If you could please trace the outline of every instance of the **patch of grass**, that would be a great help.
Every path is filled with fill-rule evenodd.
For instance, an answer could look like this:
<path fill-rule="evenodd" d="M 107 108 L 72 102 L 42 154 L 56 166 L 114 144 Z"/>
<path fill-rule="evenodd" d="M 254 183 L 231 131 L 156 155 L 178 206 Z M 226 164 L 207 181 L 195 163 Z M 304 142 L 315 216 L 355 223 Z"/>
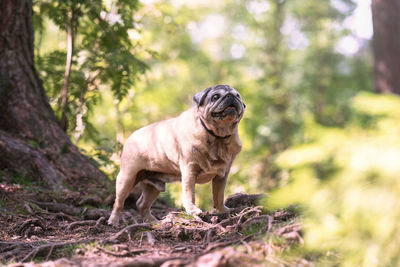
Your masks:
<path fill-rule="evenodd" d="M 93 207 L 96 208 L 98 208 L 110 211 L 112 208 L 112 203 L 111 206 L 104 203 L 103 203 L 97 207 Z"/>
<path fill-rule="evenodd" d="M 15 173 L 11 175 L 10 179 L 12 183 L 21 185 L 26 186 L 32 186 L 36 183 L 34 183 L 32 178 L 26 174 L 23 174 Z"/>
<path fill-rule="evenodd" d="M 76 244 L 72 244 L 70 245 L 66 245 L 60 248 L 54 248 L 51 255 L 47 258 L 50 260 L 53 260 L 65 257 L 70 258 L 74 255 L 76 250 L 80 245 Z M 39 252 L 32 260 L 37 263 L 45 261 L 47 257 L 48 252 L 49 251 L 46 250 Z"/>
<path fill-rule="evenodd" d="M 288 246 L 288 242 L 287 241 L 284 237 L 274 234 L 270 235 L 269 235 L 267 239 L 269 241 L 266 243 L 270 243 L 272 244 L 276 247 L 278 247 L 282 250 Z"/>
<path fill-rule="evenodd" d="M 94 241 L 89 243 L 83 244 L 74 244 L 66 245 L 60 248 L 54 248 L 53 252 L 49 258 L 51 259 L 55 259 L 64 258 L 62 257 L 70 258 L 76 255 L 78 250 L 84 253 L 93 249 L 98 245 L 98 241 Z M 34 262 L 39 262 L 44 260 L 44 255 L 38 255 L 38 257 L 35 257 Z"/>
<path fill-rule="evenodd" d="M 75 253 L 76 249 L 77 249 L 81 246 L 76 244 L 74 245 L 66 245 L 61 248 L 55 250 L 51 256 L 52 259 L 56 258 L 68 257 L 68 258 L 73 256 Z"/>
<path fill-rule="evenodd" d="M 75 188 L 70 184 L 66 181 L 64 179 L 62 182 L 62 186 L 66 189 L 67 189 L 73 192 L 73 191 L 78 190 L 78 191 L 82 190 L 79 188 Z"/>
<path fill-rule="evenodd" d="M 45 213 L 47 212 L 36 204 L 31 202 L 28 202 L 30 207 L 37 212 Z"/>
<path fill-rule="evenodd" d="M 291 205 L 289 206 L 284 208 L 284 212 L 285 211 L 292 214 L 299 215 L 303 213 L 304 211 L 304 207 L 300 205 Z"/>
<path fill-rule="evenodd" d="M 27 193 L 32 193 L 36 195 L 39 195 L 47 193 L 48 189 L 47 191 L 44 187 L 44 184 L 40 182 L 39 183 L 33 182 L 34 183 L 30 186 L 27 186 L 25 189 Z"/>
<path fill-rule="evenodd" d="M 260 232 L 267 224 L 267 222 L 264 222 L 260 223 L 256 223 L 252 224 L 249 226 L 241 230 L 240 232 L 245 236 Z"/>
<path fill-rule="evenodd" d="M 98 247 L 102 248 L 102 249 L 110 251 L 114 251 L 115 249 L 114 250 L 113 245 L 104 244 L 100 243 L 99 245 L 98 243 Z M 97 245 L 93 247 L 94 249 Z"/>
<path fill-rule="evenodd" d="M 80 253 L 85 253 L 92 250 L 97 247 L 99 242 L 98 241 L 94 241 L 89 243 L 83 244 L 79 244 L 75 245 L 74 254 L 77 254 L 78 250 L 79 252 Z"/>
<path fill-rule="evenodd" d="M 40 147 L 39 143 L 35 141 L 30 139 L 26 139 L 25 141 L 33 147 L 35 148 L 39 148 Z"/>
<path fill-rule="evenodd" d="M 179 212 L 177 215 L 177 217 L 187 220 L 194 219 L 193 215 L 189 214 L 185 212 Z"/>
<path fill-rule="evenodd" d="M 23 205 L 18 204 L 18 205 L 15 206 L 13 210 L 13 212 L 17 212 L 15 213 L 19 214 L 29 215 L 29 213 Z"/>

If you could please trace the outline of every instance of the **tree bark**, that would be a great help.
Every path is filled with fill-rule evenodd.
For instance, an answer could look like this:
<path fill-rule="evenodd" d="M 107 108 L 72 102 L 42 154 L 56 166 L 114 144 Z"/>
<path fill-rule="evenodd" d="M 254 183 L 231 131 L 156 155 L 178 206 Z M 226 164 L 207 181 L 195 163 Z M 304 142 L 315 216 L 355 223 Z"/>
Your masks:
<path fill-rule="evenodd" d="M 374 86 L 376 91 L 382 93 L 391 93 L 400 94 L 400 16 L 400 0 L 372 0 L 372 6 L 373 28 L 374 33 L 373 40 L 374 66 Z"/>
<path fill-rule="evenodd" d="M 69 139 L 60 127 L 49 103 L 41 82 L 36 71 L 34 63 L 34 55 L 32 17 L 32 0 L 1 0 L 0 5 L 0 148 L 0 169 L 15 173 L 27 175 L 33 179 L 37 179 L 46 183 L 50 188 L 63 187 L 64 182 L 76 187 L 86 183 L 103 185 L 108 182 L 104 174 L 97 169 L 89 160 L 80 153 L 78 149 Z"/>

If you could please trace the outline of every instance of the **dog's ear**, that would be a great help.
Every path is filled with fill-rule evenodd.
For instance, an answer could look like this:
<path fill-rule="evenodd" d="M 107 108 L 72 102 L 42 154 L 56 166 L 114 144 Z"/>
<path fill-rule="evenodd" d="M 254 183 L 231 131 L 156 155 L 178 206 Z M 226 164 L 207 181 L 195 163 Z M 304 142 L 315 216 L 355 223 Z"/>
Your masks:
<path fill-rule="evenodd" d="M 211 87 L 207 88 L 201 92 L 197 93 L 194 97 L 193 95 L 193 101 L 199 106 L 201 106 L 204 102 L 204 101 L 208 94 L 211 90 L 214 87 Z"/>

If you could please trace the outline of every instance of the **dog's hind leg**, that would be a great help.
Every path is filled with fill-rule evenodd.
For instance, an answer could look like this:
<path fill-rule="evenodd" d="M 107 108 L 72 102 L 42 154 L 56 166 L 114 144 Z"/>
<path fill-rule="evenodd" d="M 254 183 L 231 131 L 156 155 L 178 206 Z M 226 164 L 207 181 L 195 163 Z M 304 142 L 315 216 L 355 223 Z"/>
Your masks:
<path fill-rule="evenodd" d="M 137 209 L 143 217 L 143 220 L 147 222 L 156 221 L 158 220 L 151 214 L 151 213 L 150 209 L 153 203 L 156 199 L 158 196 L 160 192 L 157 188 L 150 184 L 146 183 L 146 181 L 144 181 L 142 185 L 142 193 L 140 197 L 137 201 L 136 203 Z"/>
<path fill-rule="evenodd" d="M 108 221 L 108 224 L 112 225 L 117 226 L 119 222 L 120 215 L 123 209 L 125 200 L 128 196 L 133 188 L 135 184 L 137 172 L 125 172 L 121 170 L 118 175 L 116 181 L 116 197 L 113 208 L 112 212 Z"/>

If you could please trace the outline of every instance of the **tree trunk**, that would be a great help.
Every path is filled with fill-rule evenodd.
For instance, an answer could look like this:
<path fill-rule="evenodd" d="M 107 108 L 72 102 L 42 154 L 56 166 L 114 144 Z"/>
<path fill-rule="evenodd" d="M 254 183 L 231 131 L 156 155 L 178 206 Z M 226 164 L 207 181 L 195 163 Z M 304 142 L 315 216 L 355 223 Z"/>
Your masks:
<path fill-rule="evenodd" d="M 102 185 L 108 182 L 104 174 L 99 171 L 88 159 L 81 154 L 76 146 L 72 144 L 58 124 L 55 116 L 50 106 L 41 82 L 35 69 L 33 51 L 32 0 L 1 0 L 0 5 L 0 170 L 26 175 L 45 183 L 51 188 L 63 187 L 64 182 L 76 187 L 86 183 Z"/>
<path fill-rule="evenodd" d="M 374 84 L 376 92 L 387 93 L 391 93 L 400 94 L 400 16 L 400 0 L 372 0 L 372 6 L 373 28 L 374 33 L 373 40 L 374 64 Z"/>

